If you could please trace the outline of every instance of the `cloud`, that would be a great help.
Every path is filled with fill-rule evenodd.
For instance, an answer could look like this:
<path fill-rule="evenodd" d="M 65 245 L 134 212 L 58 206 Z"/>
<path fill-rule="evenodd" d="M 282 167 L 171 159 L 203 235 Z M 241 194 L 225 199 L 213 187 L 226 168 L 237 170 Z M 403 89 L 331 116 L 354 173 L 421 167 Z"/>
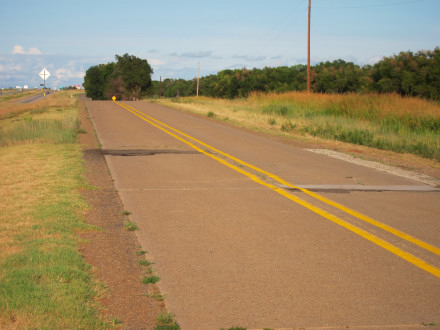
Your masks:
<path fill-rule="evenodd" d="M 0 64 L 0 72 L 8 73 L 13 72 L 21 71 L 22 70 L 22 66 L 19 64 L 9 64 L 8 62 L 8 65 Z"/>
<path fill-rule="evenodd" d="M 29 48 L 29 49 L 30 50 L 26 51 L 23 46 L 19 45 L 15 45 L 13 49 L 12 54 L 16 54 L 31 55 L 41 55 L 42 53 L 40 50 L 34 47 Z"/>
<path fill-rule="evenodd" d="M 210 57 L 212 53 L 212 51 L 200 51 L 198 52 L 188 52 L 180 54 L 179 57 Z"/>
<path fill-rule="evenodd" d="M 164 62 L 158 59 L 148 59 L 149 64 L 156 65 L 161 65 L 167 63 L 165 62 Z"/>
<path fill-rule="evenodd" d="M 78 71 L 75 72 L 74 70 L 67 68 L 59 68 L 61 69 L 57 69 L 54 74 L 58 79 L 63 79 L 80 78 L 84 78 L 86 72 Z"/>
<path fill-rule="evenodd" d="M 383 60 L 384 57 L 382 56 L 375 56 L 373 57 L 372 57 L 363 62 L 363 65 L 373 65 L 382 60 Z"/>
<path fill-rule="evenodd" d="M 233 58 L 236 59 L 242 59 L 248 61 L 262 61 L 266 59 L 266 57 L 264 56 L 257 56 L 253 57 L 245 55 L 234 55 Z"/>
<path fill-rule="evenodd" d="M 31 47 L 27 53 L 27 54 L 32 55 L 41 55 L 42 53 L 41 51 L 36 48 L 32 47 Z"/>

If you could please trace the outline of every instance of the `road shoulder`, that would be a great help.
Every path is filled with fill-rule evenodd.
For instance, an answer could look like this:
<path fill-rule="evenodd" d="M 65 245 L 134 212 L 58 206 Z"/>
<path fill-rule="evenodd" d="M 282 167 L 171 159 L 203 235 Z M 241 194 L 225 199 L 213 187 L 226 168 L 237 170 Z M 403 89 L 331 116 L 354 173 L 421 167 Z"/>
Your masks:
<path fill-rule="evenodd" d="M 102 230 L 82 233 L 82 238 L 87 242 L 82 245 L 81 252 L 87 263 L 92 266 L 92 270 L 97 279 L 106 286 L 105 292 L 97 299 L 104 307 L 103 316 L 127 328 L 133 328 L 154 329 L 157 315 L 165 310 L 165 303 L 144 295 L 148 292 L 158 291 L 157 287 L 150 284 L 148 288 L 142 281 L 145 271 L 145 266 L 139 265 L 139 260 L 144 259 L 144 256 L 137 256 L 140 249 L 135 233 L 127 231 L 124 227 L 124 223 L 128 218 L 123 214 L 124 207 L 115 188 L 104 157 L 98 148 L 98 142 L 83 100 L 81 98 L 78 104 L 80 115 L 81 127 L 86 133 L 80 135 L 80 140 L 83 150 L 84 165 L 86 170 L 85 174 L 87 181 L 94 189 L 82 189 L 82 194 L 90 207 L 90 211 L 86 215 L 86 220 L 90 224 L 98 227 Z"/>

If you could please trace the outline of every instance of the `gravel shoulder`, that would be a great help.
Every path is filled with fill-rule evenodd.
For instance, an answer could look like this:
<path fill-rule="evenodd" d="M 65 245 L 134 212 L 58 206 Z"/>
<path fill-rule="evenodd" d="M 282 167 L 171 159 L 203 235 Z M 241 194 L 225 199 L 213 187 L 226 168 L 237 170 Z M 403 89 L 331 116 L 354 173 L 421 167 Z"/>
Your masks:
<path fill-rule="evenodd" d="M 103 154 L 98 147 L 98 142 L 82 96 L 78 104 L 80 111 L 81 126 L 86 133 L 80 135 L 80 142 L 82 146 L 84 163 L 86 171 L 85 175 L 88 183 L 96 189 L 82 189 L 82 194 L 91 208 L 85 217 L 89 224 L 99 227 L 100 230 L 82 233 L 81 237 L 87 242 L 82 245 L 81 252 L 85 259 L 91 266 L 96 279 L 105 285 L 105 289 L 98 299 L 100 303 L 104 306 L 103 317 L 116 323 L 123 328 L 136 329 L 154 329 L 157 315 L 165 310 L 165 304 L 144 294 L 158 292 L 158 288 L 153 284 L 146 285 L 141 282 L 146 271 L 145 266 L 140 266 L 138 261 L 146 257 L 136 255 L 140 248 L 135 234 L 126 230 L 124 226 L 124 221 L 128 220 L 128 216 L 123 215 L 124 207 L 115 188 Z"/>

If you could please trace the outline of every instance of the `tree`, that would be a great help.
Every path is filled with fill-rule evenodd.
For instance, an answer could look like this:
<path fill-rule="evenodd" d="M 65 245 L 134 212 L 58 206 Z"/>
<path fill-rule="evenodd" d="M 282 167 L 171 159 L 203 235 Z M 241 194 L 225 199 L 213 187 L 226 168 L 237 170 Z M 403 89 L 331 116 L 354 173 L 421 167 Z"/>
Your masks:
<path fill-rule="evenodd" d="M 86 96 L 91 98 L 94 100 L 103 100 L 109 98 L 107 97 L 109 86 L 109 82 L 110 78 L 113 74 L 114 68 L 114 63 L 109 63 L 107 64 L 101 64 L 94 66 L 90 67 L 86 72 L 83 85 L 86 91 Z"/>
<path fill-rule="evenodd" d="M 151 79 L 152 69 L 146 60 L 126 53 L 123 56 L 115 55 L 117 62 L 115 66 L 115 76 L 112 78 L 116 79 L 119 75 L 122 79 L 125 92 L 125 96 L 130 99 L 137 100 L 147 93 L 148 89 L 152 84 Z"/>

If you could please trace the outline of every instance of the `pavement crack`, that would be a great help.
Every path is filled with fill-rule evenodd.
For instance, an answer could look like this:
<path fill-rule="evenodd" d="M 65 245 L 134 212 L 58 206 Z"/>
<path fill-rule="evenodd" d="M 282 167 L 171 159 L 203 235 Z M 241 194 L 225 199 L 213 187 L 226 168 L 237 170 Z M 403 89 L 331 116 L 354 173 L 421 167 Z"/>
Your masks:
<path fill-rule="evenodd" d="M 164 149 L 160 150 L 150 149 L 118 149 L 120 150 L 114 149 L 101 149 L 100 152 L 105 155 L 118 156 L 151 156 L 159 154 L 199 154 L 199 152 L 198 151 L 188 150 L 180 150 Z"/>

